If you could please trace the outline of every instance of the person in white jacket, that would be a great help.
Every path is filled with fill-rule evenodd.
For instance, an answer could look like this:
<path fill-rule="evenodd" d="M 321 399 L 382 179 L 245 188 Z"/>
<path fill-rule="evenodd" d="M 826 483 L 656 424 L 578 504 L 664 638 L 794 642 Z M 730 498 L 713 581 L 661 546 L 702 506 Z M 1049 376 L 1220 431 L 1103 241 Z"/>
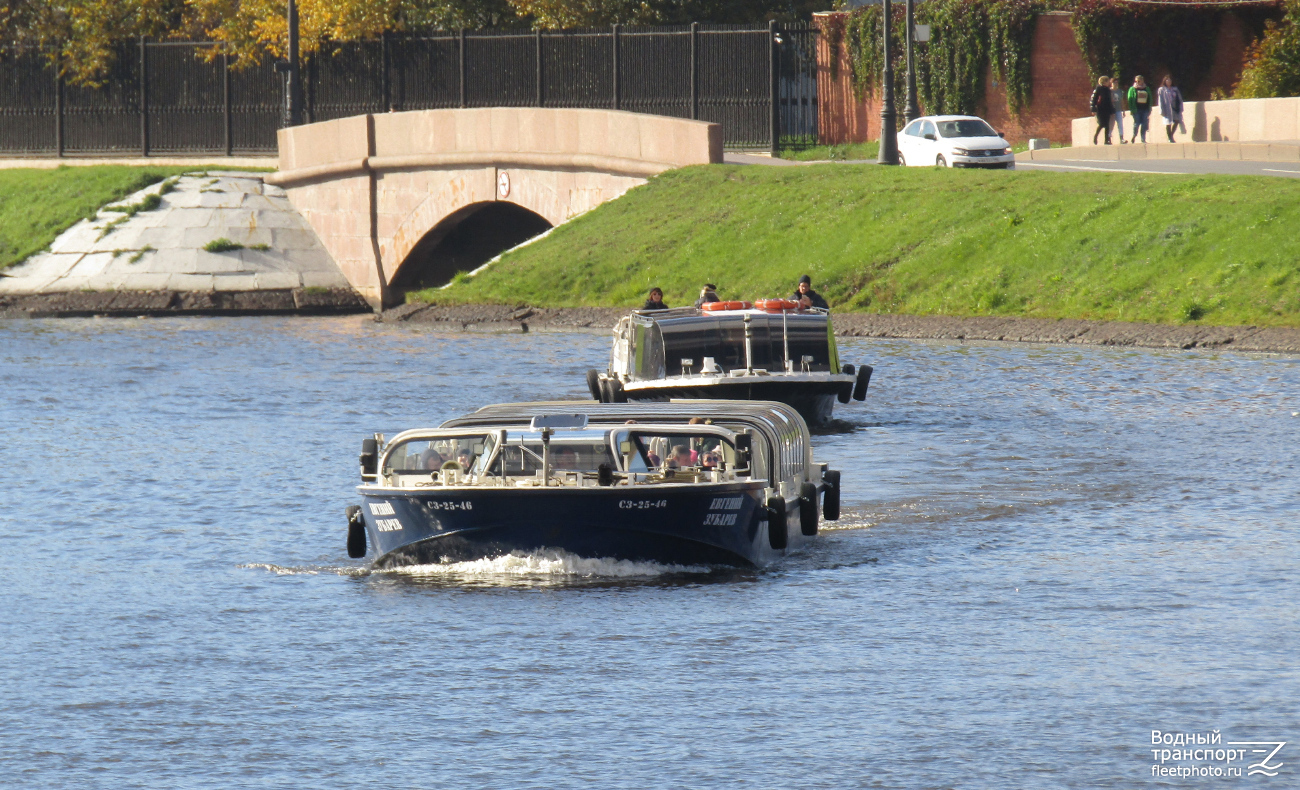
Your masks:
<path fill-rule="evenodd" d="M 1174 143 L 1174 132 L 1176 128 L 1181 128 L 1185 133 L 1185 126 L 1183 120 L 1183 98 L 1179 89 L 1175 86 L 1171 75 L 1167 75 L 1158 91 L 1157 99 L 1160 113 L 1164 119 L 1166 132 L 1169 142 Z"/>

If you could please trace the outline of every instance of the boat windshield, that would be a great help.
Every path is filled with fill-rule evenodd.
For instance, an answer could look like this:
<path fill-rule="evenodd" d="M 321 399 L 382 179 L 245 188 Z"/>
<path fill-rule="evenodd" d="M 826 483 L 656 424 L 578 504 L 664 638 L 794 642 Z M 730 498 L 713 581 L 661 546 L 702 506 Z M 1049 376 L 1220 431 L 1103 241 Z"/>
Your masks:
<path fill-rule="evenodd" d="M 617 466 L 608 442 L 608 433 L 602 430 L 586 430 L 582 431 L 558 431 L 550 439 L 550 460 L 552 469 L 558 471 L 573 471 L 596 472 L 601 464 Z M 522 476 L 533 475 L 542 469 L 544 449 L 541 433 L 508 434 L 498 464 L 504 464 L 505 474 L 512 476 Z M 500 468 L 495 464 L 490 473 L 499 474 Z"/>
<path fill-rule="evenodd" d="M 464 434 L 416 438 L 396 444 L 387 454 L 382 472 L 384 476 L 420 475 L 427 476 L 432 472 L 446 468 L 456 468 L 463 472 L 477 474 L 482 472 L 481 467 L 492 454 L 497 438 L 494 434 Z"/>
<path fill-rule="evenodd" d="M 717 434 L 676 429 L 671 431 L 639 430 L 621 433 L 617 442 L 623 452 L 625 472 L 660 472 L 666 469 L 691 469 L 727 471 L 736 467 L 736 450 L 729 440 Z"/>

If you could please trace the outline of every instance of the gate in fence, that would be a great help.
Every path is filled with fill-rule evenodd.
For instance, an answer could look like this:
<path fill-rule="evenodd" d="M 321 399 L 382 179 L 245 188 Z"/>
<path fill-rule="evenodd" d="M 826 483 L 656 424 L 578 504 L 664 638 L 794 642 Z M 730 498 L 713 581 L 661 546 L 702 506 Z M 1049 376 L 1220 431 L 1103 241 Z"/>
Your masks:
<path fill-rule="evenodd" d="M 692 24 L 679 27 L 628 27 L 559 31 L 464 31 L 424 36 L 389 35 L 377 40 L 336 45 L 304 61 L 304 119 L 314 122 L 367 113 L 460 107 L 527 106 L 618 109 L 720 123 L 728 149 L 802 148 L 817 143 L 815 27 L 771 25 L 759 27 Z M 271 62 L 236 70 L 206 42 L 143 42 L 122 47 L 102 88 L 77 87 L 60 79 L 42 52 L 24 51 L 0 59 L 0 155 L 52 155 L 273 154 L 284 107 L 282 79 Z"/>

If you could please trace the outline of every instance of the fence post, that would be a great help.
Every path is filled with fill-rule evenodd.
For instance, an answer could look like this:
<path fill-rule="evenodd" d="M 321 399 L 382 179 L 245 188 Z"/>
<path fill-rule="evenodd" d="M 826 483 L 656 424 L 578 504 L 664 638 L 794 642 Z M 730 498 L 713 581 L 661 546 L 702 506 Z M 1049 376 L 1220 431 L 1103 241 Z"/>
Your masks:
<path fill-rule="evenodd" d="M 535 70 L 536 82 L 536 107 L 542 107 L 544 103 L 543 70 L 543 41 L 542 32 L 539 27 L 535 32 L 536 54 L 536 66 Z"/>
<path fill-rule="evenodd" d="M 769 22 L 768 35 L 768 41 L 770 52 L 770 100 L 771 114 L 770 147 L 772 156 L 776 157 L 779 153 L 780 133 L 780 105 L 779 101 L 780 81 L 780 47 L 777 42 L 778 26 L 775 20 Z"/>
<path fill-rule="evenodd" d="M 233 155 L 232 101 L 232 91 L 230 66 L 228 53 L 222 53 L 223 88 L 224 142 L 225 155 L 228 157 Z"/>
<path fill-rule="evenodd" d="M 139 42 L 140 51 L 139 56 L 139 88 L 140 136 L 141 156 L 149 157 L 148 102 L 147 54 L 145 37 L 141 36 Z"/>
<path fill-rule="evenodd" d="M 612 43 L 613 63 L 612 70 L 613 102 L 613 109 L 617 110 L 621 109 L 620 61 L 621 56 L 620 39 L 620 25 L 616 23 L 612 25 Z"/>
<path fill-rule="evenodd" d="M 699 119 L 699 105 L 698 86 L 699 82 L 698 49 L 699 22 L 692 22 L 690 34 L 690 60 L 691 80 L 690 89 L 691 117 L 694 121 Z"/>
<path fill-rule="evenodd" d="M 459 105 L 462 109 L 467 107 L 466 83 L 467 79 L 466 36 L 465 27 L 459 28 Z"/>
<path fill-rule="evenodd" d="M 386 30 L 381 33 L 381 102 L 384 113 L 395 111 L 392 102 L 390 70 L 390 46 L 389 42 L 390 32 Z"/>
<path fill-rule="evenodd" d="M 65 150 L 64 119 L 64 83 L 61 76 L 61 63 L 56 59 L 54 66 L 55 88 L 55 141 L 56 155 L 60 158 L 64 156 Z"/>

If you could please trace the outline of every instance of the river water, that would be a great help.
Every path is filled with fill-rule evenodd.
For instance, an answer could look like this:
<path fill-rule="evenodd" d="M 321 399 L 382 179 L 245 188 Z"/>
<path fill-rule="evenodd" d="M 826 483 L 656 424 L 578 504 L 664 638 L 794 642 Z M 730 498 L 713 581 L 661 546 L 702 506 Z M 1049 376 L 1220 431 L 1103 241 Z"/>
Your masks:
<path fill-rule="evenodd" d="M 840 408 L 844 431 L 817 437 L 817 456 L 843 471 L 845 516 L 811 551 L 763 572 L 675 569 L 544 555 L 404 573 L 370 573 L 346 556 L 343 508 L 355 501 L 356 453 L 365 434 L 433 424 L 488 402 L 584 396 L 583 371 L 605 358 L 603 334 L 461 335 L 349 318 L 0 321 L 0 412 L 4 443 L 0 521 L 0 785 L 7 787 L 974 788 L 1295 787 L 1300 773 L 1300 679 L 1297 675 L 1300 358 L 1188 352 L 843 340 L 842 358 L 877 366 L 868 402 Z M 1286 741 L 1279 776 L 1153 778 L 1152 729 L 1238 741 Z M 1258 759 L 1173 761 L 1162 766 L 1238 768 Z"/>

